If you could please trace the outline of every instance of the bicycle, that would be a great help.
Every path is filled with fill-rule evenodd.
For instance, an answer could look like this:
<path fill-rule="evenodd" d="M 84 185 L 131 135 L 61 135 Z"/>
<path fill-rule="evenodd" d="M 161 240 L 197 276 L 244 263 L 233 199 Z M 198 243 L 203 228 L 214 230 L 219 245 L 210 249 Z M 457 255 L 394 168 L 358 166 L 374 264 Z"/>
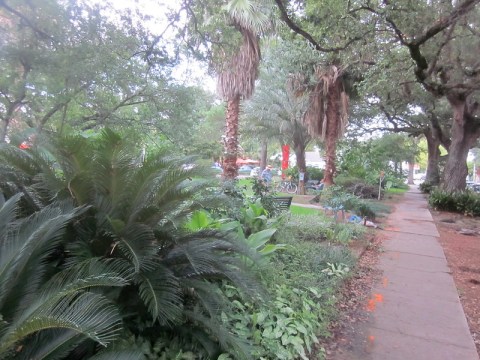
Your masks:
<path fill-rule="evenodd" d="M 297 192 L 297 185 L 291 181 L 287 180 L 289 181 L 281 181 L 278 185 L 277 183 L 276 190 L 278 192 L 286 192 L 292 194 L 293 194 Z"/>

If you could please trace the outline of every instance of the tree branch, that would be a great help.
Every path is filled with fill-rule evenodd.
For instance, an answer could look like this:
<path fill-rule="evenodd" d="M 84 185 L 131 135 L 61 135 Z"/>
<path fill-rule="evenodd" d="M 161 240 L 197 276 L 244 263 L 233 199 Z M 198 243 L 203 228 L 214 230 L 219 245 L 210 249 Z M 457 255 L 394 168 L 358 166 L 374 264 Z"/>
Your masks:
<path fill-rule="evenodd" d="M 323 47 L 314 39 L 312 35 L 304 30 L 294 23 L 288 15 L 287 11 L 282 1 L 283 0 L 274 0 L 281 14 L 281 19 L 286 23 L 289 28 L 306 39 L 317 51 L 329 53 L 327 52 L 338 52 L 345 49 L 349 46 L 354 42 L 359 40 L 363 37 L 358 36 L 351 39 L 346 43 L 342 46 L 331 48 L 327 48 Z"/>
<path fill-rule="evenodd" d="M 423 44 L 430 39 L 451 25 L 455 23 L 458 19 L 472 10 L 480 1 L 480 0 L 466 0 L 459 5 L 451 12 L 449 16 L 442 18 L 438 20 L 419 37 L 416 38 L 411 44 L 415 46 L 419 46 Z"/>
<path fill-rule="evenodd" d="M 8 5 L 5 0 L 0 0 L 0 7 L 2 7 L 11 13 L 18 17 L 26 23 L 35 33 L 39 34 L 42 38 L 46 39 L 53 40 L 53 37 L 49 34 L 40 29 L 34 24 L 30 21 L 30 19 L 18 11 Z"/>

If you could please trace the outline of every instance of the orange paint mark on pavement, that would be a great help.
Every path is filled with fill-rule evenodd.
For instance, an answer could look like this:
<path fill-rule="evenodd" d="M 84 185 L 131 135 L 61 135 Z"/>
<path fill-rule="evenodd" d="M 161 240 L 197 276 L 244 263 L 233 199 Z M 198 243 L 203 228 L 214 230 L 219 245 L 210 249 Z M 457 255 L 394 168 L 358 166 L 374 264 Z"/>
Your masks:
<path fill-rule="evenodd" d="M 376 310 L 376 304 L 378 303 L 382 303 L 383 301 L 383 295 L 381 294 L 373 294 L 373 297 L 370 299 L 369 300 L 366 306 L 366 310 L 370 312 L 372 312 Z"/>
<path fill-rule="evenodd" d="M 371 335 L 367 337 L 367 340 L 365 344 L 365 350 L 367 353 L 371 353 L 373 351 L 375 344 L 375 336 Z"/>
<path fill-rule="evenodd" d="M 366 309 L 371 312 L 375 311 L 376 305 L 375 299 L 370 299 L 367 304 Z"/>
<path fill-rule="evenodd" d="M 383 286 L 386 287 L 388 286 L 388 282 L 389 282 L 388 278 L 384 277 L 383 280 Z"/>
<path fill-rule="evenodd" d="M 394 227 L 385 227 L 384 230 L 389 231 L 398 231 L 401 229 Z"/>

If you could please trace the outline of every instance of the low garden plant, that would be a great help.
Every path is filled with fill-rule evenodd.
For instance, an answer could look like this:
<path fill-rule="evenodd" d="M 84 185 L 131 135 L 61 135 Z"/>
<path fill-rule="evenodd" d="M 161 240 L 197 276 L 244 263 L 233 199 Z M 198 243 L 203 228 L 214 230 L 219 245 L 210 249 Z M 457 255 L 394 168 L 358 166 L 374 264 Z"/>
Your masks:
<path fill-rule="evenodd" d="M 443 211 L 458 212 L 470 216 L 480 216 L 480 195 L 474 192 L 468 190 L 461 192 L 450 192 L 440 189 L 436 189 L 431 191 L 429 198 L 429 205 L 434 209 Z"/>

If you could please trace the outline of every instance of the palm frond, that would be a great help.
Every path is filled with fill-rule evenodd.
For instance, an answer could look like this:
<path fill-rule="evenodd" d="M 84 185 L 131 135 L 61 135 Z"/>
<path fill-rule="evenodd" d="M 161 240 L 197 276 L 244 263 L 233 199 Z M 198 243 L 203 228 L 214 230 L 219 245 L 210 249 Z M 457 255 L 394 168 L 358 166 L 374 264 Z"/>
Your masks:
<path fill-rule="evenodd" d="M 150 258 L 156 251 L 156 243 L 154 234 L 151 227 L 143 224 L 136 223 L 128 226 L 120 233 L 116 239 L 116 244 L 122 253 L 134 266 L 136 274 L 142 269 L 149 271 L 149 261 L 143 261 Z"/>
<path fill-rule="evenodd" d="M 71 330 L 95 341 L 104 346 L 113 340 L 121 329 L 122 323 L 117 309 L 106 299 L 100 295 L 91 293 L 83 293 L 65 296 L 61 300 L 51 303 L 48 301 L 26 317 L 21 317 L 13 321 L 0 341 L 0 354 L 30 335 L 46 329 L 57 328 Z"/>
<path fill-rule="evenodd" d="M 182 289 L 177 279 L 170 269 L 163 266 L 158 266 L 154 271 L 137 275 L 136 281 L 139 286 L 139 295 L 145 304 L 153 319 L 158 320 L 161 325 L 176 323 L 181 319 L 183 309 L 182 298 Z"/>
<path fill-rule="evenodd" d="M 164 264 L 171 266 L 175 271 L 176 275 L 184 279 L 196 278 L 205 279 L 228 279 L 246 293 L 252 295 L 260 293 L 262 290 L 253 276 L 250 267 L 247 267 L 245 259 L 250 259 L 252 263 L 256 264 L 259 260 L 258 254 L 245 243 L 241 242 L 232 235 L 228 235 L 221 232 L 207 230 L 204 230 L 175 239 L 178 245 L 164 256 Z"/>
<path fill-rule="evenodd" d="M 86 208 L 74 208 L 68 203 L 59 203 L 45 207 L 39 212 L 22 221 L 14 231 L 9 231 L 0 244 L 0 308 L 4 308 L 5 301 L 12 301 L 9 295 L 14 293 L 13 298 L 18 299 L 27 292 L 31 293 L 35 292 L 46 265 L 43 260 L 51 254 L 62 238 L 66 225 L 75 217 L 82 213 Z M 14 309 L 14 305 L 8 307 Z"/>
<path fill-rule="evenodd" d="M 42 288 L 42 292 L 47 298 L 58 297 L 58 298 L 81 291 L 97 287 L 122 287 L 128 285 L 133 277 L 133 273 L 130 265 L 125 260 L 119 259 L 110 259 L 92 258 L 76 264 L 54 275 Z"/>
<path fill-rule="evenodd" d="M 0 247 L 3 243 L 2 239 L 7 235 L 7 227 L 14 221 L 16 214 L 18 210 L 18 202 L 23 194 L 16 194 L 7 201 L 3 203 L 0 209 Z M 3 193 L 2 195 L 3 199 Z M 0 262 L 1 264 L 1 259 Z"/>
<path fill-rule="evenodd" d="M 91 360 L 144 360 L 145 356 L 142 352 L 133 350 L 107 350 L 99 353 L 89 358 Z"/>
<path fill-rule="evenodd" d="M 255 85 L 255 81 L 258 76 L 258 68 L 261 56 L 259 42 L 256 34 L 249 28 L 239 24 L 239 29 L 242 34 L 243 42 L 238 50 L 223 66 L 217 77 L 217 92 L 226 100 L 234 99 L 240 97 L 247 99 L 252 96 Z"/>
<path fill-rule="evenodd" d="M 257 33 L 261 33 L 266 31 L 271 27 L 271 23 L 269 15 L 272 14 L 272 3 L 269 1 L 236 0 L 235 0 L 230 0 L 226 6 L 226 9 L 232 18 L 241 24 L 241 26 L 252 30 Z"/>
<path fill-rule="evenodd" d="M 235 354 L 235 358 L 243 360 L 244 359 L 252 359 L 251 354 L 251 346 L 246 341 L 241 339 L 237 336 L 232 334 L 222 323 L 215 318 L 208 317 L 204 315 L 199 311 L 188 311 L 186 314 L 188 318 L 197 323 L 202 325 L 203 329 L 207 329 L 210 334 L 218 341 L 223 349 Z M 197 337 L 197 340 L 201 341 L 203 337 Z"/>
<path fill-rule="evenodd" d="M 78 345 L 85 340 L 85 337 L 81 334 L 72 330 L 58 329 L 46 329 L 29 338 L 29 340 L 22 343 L 21 352 L 16 355 L 16 358 L 22 360 L 39 359 L 46 359 L 50 360 L 63 359 Z"/>

